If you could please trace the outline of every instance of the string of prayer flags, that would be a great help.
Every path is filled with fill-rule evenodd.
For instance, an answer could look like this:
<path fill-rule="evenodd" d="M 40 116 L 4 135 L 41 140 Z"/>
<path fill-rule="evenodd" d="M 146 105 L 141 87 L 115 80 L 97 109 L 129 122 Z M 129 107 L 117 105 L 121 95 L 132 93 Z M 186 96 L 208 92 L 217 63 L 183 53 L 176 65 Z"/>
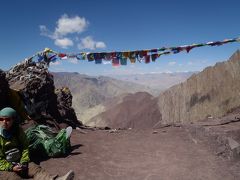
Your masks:
<path fill-rule="evenodd" d="M 119 59 L 115 57 L 115 58 L 112 59 L 112 65 L 116 67 L 120 65 L 119 60 Z"/>
<path fill-rule="evenodd" d="M 81 52 L 76 54 L 58 53 L 48 48 L 45 48 L 44 51 L 36 53 L 35 55 L 30 58 L 32 58 L 37 57 L 37 61 L 39 62 L 44 61 L 48 63 L 49 64 L 50 62 L 54 62 L 58 59 L 63 60 L 71 59 L 73 58 L 79 60 L 95 61 L 96 64 L 102 64 L 104 59 L 104 61 L 111 61 L 112 65 L 114 66 L 127 65 L 127 61 L 130 61 L 130 63 L 135 63 L 136 61 L 141 62 L 150 63 L 151 61 L 155 63 L 156 59 L 163 55 L 174 54 L 176 54 L 184 51 L 188 53 L 193 49 L 196 48 L 206 46 L 220 46 L 228 43 L 239 42 L 240 42 L 240 38 L 239 37 L 237 38 L 229 39 L 225 39 L 222 41 L 218 41 L 203 43 L 187 45 L 180 46 L 174 47 L 166 47 L 150 49 L 141 50 L 127 51 L 105 52 L 95 52 L 97 53 L 89 52 Z"/>

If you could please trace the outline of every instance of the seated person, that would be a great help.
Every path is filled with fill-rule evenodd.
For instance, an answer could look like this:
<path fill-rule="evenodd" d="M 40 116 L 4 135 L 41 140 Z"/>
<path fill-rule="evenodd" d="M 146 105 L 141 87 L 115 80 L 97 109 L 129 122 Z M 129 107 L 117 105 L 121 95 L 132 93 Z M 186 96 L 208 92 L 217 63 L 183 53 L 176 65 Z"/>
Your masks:
<path fill-rule="evenodd" d="M 15 110 L 11 108 L 7 107 L 0 110 L 0 179 L 7 179 L 16 180 L 25 178 L 29 178 L 51 180 L 70 180 L 74 178 L 74 173 L 71 169 L 66 175 L 60 177 L 52 176 L 46 171 L 36 164 L 30 161 L 29 154 L 28 141 L 25 134 L 23 130 L 19 125 L 17 118 L 17 114 Z"/>

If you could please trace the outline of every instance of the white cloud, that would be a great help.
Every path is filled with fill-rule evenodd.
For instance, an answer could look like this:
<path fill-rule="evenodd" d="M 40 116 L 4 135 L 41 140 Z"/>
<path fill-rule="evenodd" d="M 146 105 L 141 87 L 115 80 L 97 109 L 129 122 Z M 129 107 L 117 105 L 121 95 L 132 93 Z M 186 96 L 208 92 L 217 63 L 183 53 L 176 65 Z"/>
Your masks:
<path fill-rule="evenodd" d="M 43 33 L 49 30 L 47 28 L 45 25 L 40 25 L 39 28 L 40 28 L 40 32 Z"/>
<path fill-rule="evenodd" d="M 96 42 L 96 48 L 106 48 L 106 46 L 104 42 Z"/>
<path fill-rule="evenodd" d="M 55 45 L 65 49 L 69 47 L 69 46 L 73 46 L 73 41 L 71 39 L 67 38 L 64 38 L 60 39 L 56 39 L 54 43 L 55 43 Z"/>
<path fill-rule="evenodd" d="M 93 39 L 91 38 L 93 37 L 88 36 L 88 37 L 81 39 L 81 43 L 79 45 L 78 43 L 78 48 L 81 49 L 89 49 L 94 50 L 95 48 L 95 43 Z"/>
<path fill-rule="evenodd" d="M 61 36 L 63 36 L 72 33 L 80 33 L 84 31 L 87 27 L 89 23 L 84 17 L 74 16 L 76 17 L 68 17 L 67 13 L 66 15 L 65 13 L 57 22 L 57 26 L 54 34 Z"/>
<path fill-rule="evenodd" d="M 39 27 L 40 31 L 40 35 L 48 37 L 52 39 L 56 39 L 55 35 L 51 32 L 49 31 L 45 25 L 40 25 Z"/>
<path fill-rule="evenodd" d="M 55 61 L 57 62 L 50 62 L 50 65 L 56 66 L 61 65 L 61 62 L 59 61 Z"/>
<path fill-rule="evenodd" d="M 174 71 L 177 73 L 188 73 L 193 71 L 184 70 L 186 71 Z"/>
<path fill-rule="evenodd" d="M 69 59 L 69 62 L 73 64 L 78 64 L 78 60 L 75 58 L 73 59 Z"/>
<path fill-rule="evenodd" d="M 65 14 L 60 18 L 59 18 L 56 24 L 58 24 L 57 25 L 54 32 L 52 32 L 44 25 L 40 25 L 39 27 L 40 31 L 40 35 L 48 37 L 54 40 L 58 39 L 62 39 L 64 37 L 69 34 L 76 33 L 80 33 L 84 31 L 88 26 L 89 22 L 83 17 L 76 16 L 74 17 L 69 17 L 67 16 L 69 15 Z"/>
<path fill-rule="evenodd" d="M 202 60 L 201 62 L 203 63 L 207 63 L 207 60 Z"/>
<path fill-rule="evenodd" d="M 77 45 L 79 49 L 87 49 L 94 50 L 98 48 L 106 48 L 106 44 L 104 42 L 100 41 L 94 41 L 92 37 L 91 36 L 87 36 L 87 37 L 81 39 L 77 37 L 71 36 L 71 40 L 68 36 L 68 35 L 73 34 L 79 34 L 86 30 L 89 24 L 89 22 L 83 17 L 76 16 L 72 17 L 70 17 L 66 14 L 64 14 L 57 20 L 55 29 L 54 31 L 50 31 L 45 25 L 40 25 L 39 27 L 40 31 L 40 35 L 45 36 L 53 40 L 55 45 L 65 49 L 69 47 L 74 45 L 73 38 L 76 42 L 80 42 L 79 41 L 81 42 Z"/>
<path fill-rule="evenodd" d="M 191 65 L 193 65 L 193 63 L 194 62 L 190 61 L 186 64 Z"/>
<path fill-rule="evenodd" d="M 164 72 L 163 70 L 163 73 L 172 74 L 173 72 L 169 70 L 165 70 Z"/>
<path fill-rule="evenodd" d="M 66 72 L 67 70 L 63 68 L 59 67 L 55 66 L 57 67 L 50 67 L 50 71 L 61 72 Z"/>
<path fill-rule="evenodd" d="M 102 64 L 107 65 L 108 64 L 112 64 L 112 61 L 108 61 L 104 60 L 103 59 Z"/>
<path fill-rule="evenodd" d="M 81 50 L 82 49 L 86 49 L 95 50 L 97 48 L 105 48 L 106 46 L 104 42 L 100 42 L 100 41 L 98 42 L 94 41 L 92 37 L 90 36 L 88 36 L 86 37 L 80 40 L 82 41 L 78 44 L 78 48 Z"/>
<path fill-rule="evenodd" d="M 168 65 L 172 66 L 176 64 L 176 62 L 172 61 L 173 62 L 169 62 Z"/>

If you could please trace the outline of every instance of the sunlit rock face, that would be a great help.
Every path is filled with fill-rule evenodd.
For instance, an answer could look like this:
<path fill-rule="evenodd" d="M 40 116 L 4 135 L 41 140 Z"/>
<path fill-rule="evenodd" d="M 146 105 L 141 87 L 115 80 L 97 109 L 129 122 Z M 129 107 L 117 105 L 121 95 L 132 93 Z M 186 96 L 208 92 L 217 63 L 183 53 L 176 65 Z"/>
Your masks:
<path fill-rule="evenodd" d="M 162 119 L 163 123 L 167 123 L 178 122 L 186 123 L 192 121 L 197 121 L 203 119 L 207 117 L 218 117 L 222 116 L 236 107 L 240 106 L 240 52 L 239 50 L 233 54 L 228 61 L 218 63 L 212 67 L 208 67 L 201 72 L 197 74 L 192 75 L 188 80 L 165 91 L 159 95 L 158 100 L 158 104 L 160 111 L 162 115 Z"/>
<path fill-rule="evenodd" d="M 58 126 L 59 124 L 64 123 L 73 126 L 79 125 L 80 123 L 77 119 L 74 111 L 71 107 L 71 103 L 65 103 L 65 106 L 60 106 L 63 102 L 64 98 L 58 98 L 57 94 L 61 96 L 61 93 L 55 93 L 55 88 L 54 84 L 53 77 L 48 71 L 48 66 L 43 63 L 37 63 L 30 60 L 25 60 L 11 68 L 6 74 L 6 78 L 9 84 L 11 90 L 17 91 L 22 101 L 24 107 L 28 115 L 29 115 L 35 120 L 40 123 L 47 124 L 54 126 Z M 68 112 L 68 117 L 65 115 L 64 111 Z M 69 90 L 68 94 L 71 94 Z M 67 100 L 71 101 L 72 99 Z"/>

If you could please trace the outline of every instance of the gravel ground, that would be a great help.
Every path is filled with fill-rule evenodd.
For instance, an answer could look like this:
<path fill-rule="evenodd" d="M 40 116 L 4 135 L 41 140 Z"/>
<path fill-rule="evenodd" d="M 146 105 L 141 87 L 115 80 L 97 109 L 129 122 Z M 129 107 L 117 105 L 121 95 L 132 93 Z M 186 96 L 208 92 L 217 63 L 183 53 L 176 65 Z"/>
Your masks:
<path fill-rule="evenodd" d="M 240 179 L 240 169 L 239 162 L 233 162 L 222 158 L 214 154 L 207 145 L 193 139 L 190 134 L 185 131 L 180 127 L 168 127 L 163 129 L 129 130 L 108 131 L 102 130 L 97 130 L 93 131 L 87 130 L 83 130 L 87 133 L 82 133 L 78 130 L 74 130 L 71 137 L 71 141 L 73 150 L 69 156 L 62 158 L 49 159 L 41 162 L 41 166 L 45 168 L 53 174 L 57 174 L 62 175 L 71 169 L 75 171 L 75 179 L 84 180 L 151 180 L 207 180 L 205 179 L 216 180 L 223 179 L 225 180 Z"/>

